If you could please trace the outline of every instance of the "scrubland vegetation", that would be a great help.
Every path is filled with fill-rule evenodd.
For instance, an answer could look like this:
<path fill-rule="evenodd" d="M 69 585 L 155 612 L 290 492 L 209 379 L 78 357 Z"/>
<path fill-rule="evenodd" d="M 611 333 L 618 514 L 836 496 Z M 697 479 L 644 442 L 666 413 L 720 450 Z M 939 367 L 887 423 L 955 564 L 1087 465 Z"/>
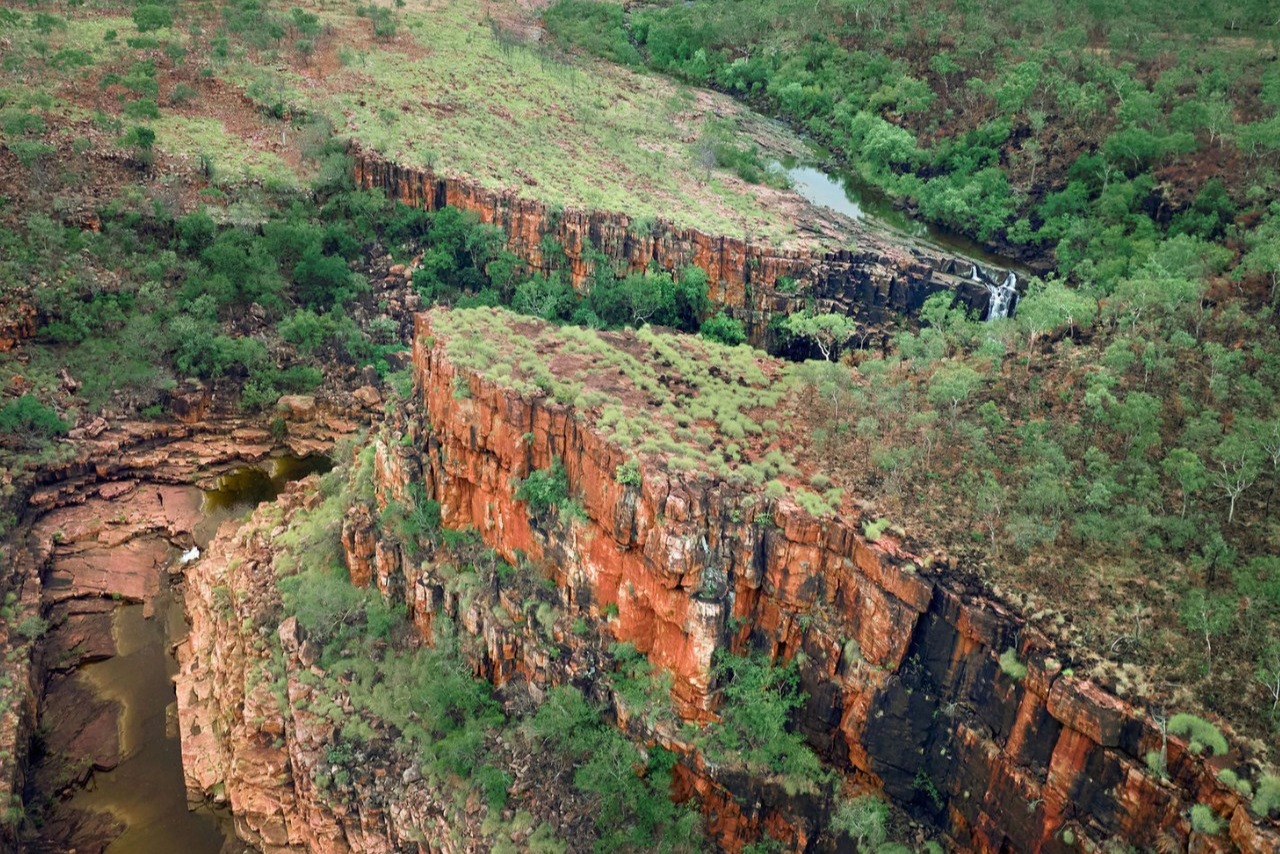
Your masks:
<path fill-rule="evenodd" d="M 931 220 L 1053 267 L 1048 282 L 1031 282 L 1013 320 L 979 325 L 946 295 L 932 298 L 921 315 L 923 329 L 899 334 L 887 354 L 853 353 L 856 373 L 819 363 L 802 368 L 800 403 L 778 421 L 804 424 L 800 465 L 833 477 L 906 528 L 945 545 L 961 564 L 974 565 L 1071 643 L 1082 657 L 1108 661 L 1094 672 L 1122 693 L 1174 711 L 1187 706 L 1213 710 L 1267 743 L 1275 733 L 1280 586 L 1275 517 L 1280 350 L 1276 326 L 1280 178 L 1277 174 L 1277 21 L 1260 5 L 1169 8 L 1148 3 L 1118 11 L 1085 4 L 1016 3 L 1006 8 L 856 2 L 660 3 L 629 8 L 586 0 L 560 0 L 544 13 L 548 27 L 564 44 L 719 88 L 779 116 L 834 149 L 858 174 Z M 850 329 L 813 312 L 781 321 L 777 328 L 849 355 L 856 341 Z"/>
<path fill-rule="evenodd" d="M 372 504 L 373 444 L 367 444 L 358 456 L 323 477 L 321 504 L 295 513 L 287 530 L 274 528 L 275 569 L 280 597 L 278 610 L 245 623 L 266 626 L 254 633 L 254 645 L 265 655 L 279 702 L 285 704 L 285 669 L 274 626 L 291 615 L 320 650 L 316 668 L 294 676 L 314 691 L 298 708 L 331 720 L 339 732 L 313 782 L 338 804 L 350 796 L 359 765 L 371 757 L 402 756 L 444 791 L 477 792 L 489 810 L 485 825 L 498 841 L 511 824 L 502 818 L 504 807 L 540 812 L 527 791 L 513 801 L 503 752 L 515 748 L 554 758 L 576 795 L 593 805 L 595 851 L 705 851 L 701 817 L 691 805 L 671 802 L 674 754 L 655 745 L 642 750 L 613 724 L 614 708 L 597 706 L 572 685 L 553 688 L 539 705 L 503 706 L 489 684 L 472 676 L 463 652 L 476 641 L 455 631 L 446 616 L 437 616 L 431 645 L 425 645 L 400 604 L 389 603 L 375 590 L 352 587 L 343 568 L 338 537 L 342 519 L 353 502 Z M 801 701 L 794 667 L 776 667 L 758 658 L 727 656 L 717 666 L 729 701 L 723 722 L 684 731 L 717 763 L 782 780 L 789 790 L 830 794 L 833 780 L 790 725 Z M 417 523 L 395 526 L 400 545 L 423 549 L 450 592 L 460 592 L 466 604 L 494 595 L 490 585 L 526 599 L 526 617 L 542 630 L 540 643 L 561 654 L 550 628 L 561 617 L 559 600 L 530 565 L 510 566 L 480 545 L 473 533 L 442 530 L 428 500 L 395 511 Z M 669 676 L 653 671 L 633 646 L 618 644 L 613 647 L 613 671 L 604 675 L 629 716 L 654 725 L 673 726 Z M 534 510 L 566 502 L 554 471 L 524 481 L 537 486 L 523 495 Z M 833 831 L 885 836 L 886 810 L 878 800 L 871 816 Z M 537 832 L 547 851 L 565 850 L 549 825 Z M 254 520 L 263 535 L 280 521 L 271 508 Z"/>
<path fill-rule="evenodd" d="M 717 478 L 753 497 L 794 499 L 821 520 L 861 505 L 869 540 L 894 528 L 946 553 L 951 570 L 973 573 L 1062 642 L 1068 663 L 1137 702 L 1196 750 L 1221 758 L 1239 736 L 1266 759 L 1280 727 L 1280 340 L 1274 316 L 1280 292 L 1280 67 L 1265 7 L 1136 5 L 1121 14 L 1094 4 L 974 6 L 850 0 L 620 4 L 559 0 L 544 19 L 559 44 L 730 92 L 825 143 L 859 175 L 916 213 L 1055 271 L 1026 285 L 1015 318 L 981 324 L 948 294 L 935 295 L 883 352 L 860 351 L 852 322 L 814 302 L 773 328 L 825 358 L 789 365 L 743 347 L 743 324 L 710 305 L 701 269 L 613 276 L 602 255 L 581 293 L 570 285 L 562 248 L 547 241 L 548 270 L 531 271 L 506 250 L 502 233 L 450 208 L 427 214 L 351 188 L 345 141 L 547 202 L 624 211 L 642 223 L 660 215 L 716 233 L 783 241 L 795 232 L 746 188 L 777 183 L 758 148 L 704 108 L 706 95 L 539 46 L 469 5 L 288 9 L 241 1 L 212 9 L 146 4 L 121 9 L 65 4 L 0 10 L 0 310 L 16 294 L 35 305 L 36 338 L 1 356 L 0 465 L 14 470 L 69 453 L 62 436 L 98 415 L 160 417 L 174 395 L 198 380 L 256 414 L 281 395 L 351 381 L 361 367 L 388 375 L 405 343 L 376 286 L 394 261 L 415 266 L 404 292 L 428 307 L 452 362 L 491 381 L 574 408 L 633 457 L 616 469 L 618 483 L 639 487 L 643 458 L 679 476 Z M 636 747 L 576 688 L 556 688 L 540 708 L 514 713 L 462 665 L 463 639 L 441 620 L 434 647 L 420 645 L 401 606 L 350 585 L 338 562 L 337 525 L 351 501 L 369 501 L 369 458 L 325 478 L 325 501 L 279 537 L 280 617 L 293 614 L 322 648 L 314 711 L 341 727 L 318 785 L 340 801 L 368 752 L 402 750 L 430 777 L 499 811 L 511 796 L 497 738 L 547 751 L 574 769 L 571 786 L 595 805 L 599 850 L 698 850 L 701 828 L 690 808 L 669 802 L 673 756 Z M 774 777 L 793 793 L 831 795 L 831 781 L 790 726 L 800 700 L 793 671 L 748 657 L 719 661 L 724 720 L 692 736 L 708 760 Z M 439 529 L 439 507 L 419 494 L 383 511 L 383 532 L 419 557 L 441 560 L 452 593 L 473 597 L 492 580 L 518 586 L 550 646 L 560 613 L 526 567 L 501 564 L 466 535 Z M 662 680 L 634 649 L 614 648 L 609 677 L 619 700 L 652 726 L 668 720 Z M 517 484 L 518 498 L 547 523 L 570 524 L 581 510 L 555 466 Z M 838 804 L 831 827 L 869 847 L 886 841 L 884 804 L 859 798 Z M 1231 766 L 1219 775 L 1263 816 L 1280 808 L 1278 778 Z M 1028 672 L 1011 648 L 999 665 L 1015 681 Z M 1203 833 L 1220 830 L 1211 810 L 1191 815 Z M 547 829 L 537 831 L 544 851 L 563 850 Z"/>

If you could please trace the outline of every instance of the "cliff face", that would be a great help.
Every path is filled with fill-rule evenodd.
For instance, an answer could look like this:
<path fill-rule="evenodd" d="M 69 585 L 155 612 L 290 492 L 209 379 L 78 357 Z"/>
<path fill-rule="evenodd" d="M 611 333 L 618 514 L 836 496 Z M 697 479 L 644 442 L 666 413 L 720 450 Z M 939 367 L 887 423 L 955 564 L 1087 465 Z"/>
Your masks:
<path fill-rule="evenodd" d="M 787 499 L 747 507 L 730 487 L 644 467 L 640 488 L 616 483 L 615 468 L 629 459 L 564 405 L 520 396 L 450 363 L 432 335 L 429 315 L 419 315 L 414 362 L 423 403 L 420 423 L 407 425 L 407 442 L 382 450 L 378 469 L 384 493 L 395 496 L 420 477 L 450 528 L 473 526 L 485 542 L 511 561 L 527 560 L 551 574 L 569 611 L 605 621 L 615 639 L 629 641 L 675 677 L 675 699 L 683 717 L 703 720 L 713 713 L 711 662 L 715 649 L 754 646 L 782 659 L 803 655 L 800 673 L 809 699 L 801 726 L 812 743 L 834 766 L 874 784 L 971 850 L 1070 851 L 1067 839 L 1224 848 L 1227 839 L 1193 833 L 1187 817 L 1191 804 L 1206 803 L 1230 821 L 1230 842 L 1246 851 L 1277 850 L 1280 834 L 1253 821 L 1239 796 L 1216 780 L 1213 768 L 1175 737 L 1168 744 L 1168 782 L 1146 772 L 1144 756 L 1161 748 L 1161 735 L 1149 717 L 1094 685 L 1063 672 L 1047 641 L 998 604 L 970 594 L 945 566 L 934 566 L 892 536 L 870 541 L 843 519 L 820 523 Z M 369 578 L 393 595 L 403 595 L 418 622 L 428 623 L 445 596 L 429 576 L 366 548 L 351 548 L 352 578 Z M 514 495 L 513 480 L 548 466 L 561 457 L 587 520 L 567 526 L 540 523 Z M 819 817 L 779 798 L 756 812 L 749 823 L 782 834 L 797 850 L 815 836 Z M 547 669 L 491 626 L 473 627 L 493 640 L 486 669 L 498 681 L 516 670 L 536 682 L 547 680 Z M 1006 676 L 997 658 L 1011 648 L 1028 667 L 1024 678 Z"/>
<path fill-rule="evenodd" d="M 697 797 L 719 846 L 734 852 L 766 833 L 794 851 L 838 851 L 827 827 L 827 803 L 787 792 L 780 782 L 706 764 L 670 721 L 654 720 L 610 692 L 611 641 L 628 641 L 674 677 L 674 707 L 682 719 L 701 721 L 715 716 L 714 652 L 755 650 L 797 662 L 807 702 L 799 725 L 816 751 L 852 784 L 880 788 L 920 820 L 943 831 L 957 849 L 983 852 L 1095 850 L 1108 839 L 1159 850 L 1265 852 L 1280 846 L 1278 827 L 1251 817 L 1239 795 L 1217 781 L 1213 765 L 1171 736 L 1165 781 L 1147 772 L 1144 756 L 1161 748 L 1161 734 L 1146 714 L 1063 669 L 1047 642 L 1015 615 L 966 587 L 955 571 L 890 535 L 870 541 L 850 520 L 817 521 L 786 498 L 749 504 L 740 490 L 642 463 L 638 486 L 617 483 L 616 468 L 631 459 L 565 405 L 520 395 L 450 361 L 426 314 L 418 316 L 414 362 L 420 396 L 392 415 L 373 445 L 371 501 L 354 505 L 340 521 L 342 549 L 352 580 L 403 604 L 424 637 L 443 614 L 457 621 L 474 669 L 504 689 L 523 687 L 536 699 L 552 685 L 575 684 L 617 712 L 618 723 L 636 737 L 677 751 L 676 795 Z M 322 499 L 299 487 L 232 537 L 228 530 L 188 576 L 192 633 L 180 653 L 179 710 L 188 787 L 229 799 L 242 835 L 274 853 L 418 850 L 456 852 L 486 849 L 479 810 L 421 779 L 403 758 L 368 755 L 360 778 L 337 798 L 311 782 L 330 771 L 334 726 L 307 710 L 316 688 L 317 651 L 291 619 L 278 626 L 271 541 L 290 529 L 292 515 Z M 407 551 L 380 521 L 379 508 L 409 501 L 418 486 L 439 503 L 446 529 L 474 528 L 481 543 L 542 582 L 525 584 L 479 573 L 469 581 Z M 549 465 L 560 457 L 583 514 L 575 520 L 533 516 L 515 496 L 517 480 Z M 1205 803 L 1230 824 L 1218 837 L 1194 832 L 1187 816 L 1195 803 Z M 1015 679 L 997 661 L 1013 649 L 1028 671 Z M 262 632 L 274 632 L 284 659 L 273 662 Z M 529 791 L 530 782 L 516 773 L 512 791 Z"/>
<path fill-rule="evenodd" d="M 986 309 L 986 289 L 965 280 L 969 262 L 919 248 L 893 244 L 882 236 L 859 227 L 849 248 L 831 251 L 774 248 L 723 235 L 710 235 L 661 221 L 643 233 L 626 214 L 572 209 L 553 210 L 543 203 L 520 197 L 516 191 L 489 190 L 470 180 L 438 176 L 429 169 L 405 167 L 369 152 L 355 151 L 355 180 L 361 188 L 380 188 L 391 198 L 432 211 L 448 205 L 476 213 L 482 222 L 500 226 L 508 236 L 508 249 L 536 269 L 548 270 L 550 262 L 542 251 L 542 239 L 549 235 L 563 247 L 575 285 L 581 286 L 593 271 L 583 252 L 590 246 L 604 253 L 616 270 L 636 273 L 654 264 L 669 271 L 695 264 L 707 272 L 711 300 L 744 322 L 753 345 L 768 345 L 770 317 L 800 310 L 810 295 L 823 310 L 846 313 L 860 321 L 860 335 L 872 340 L 892 327 L 897 315 L 914 315 L 929 295 L 948 288 L 976 310 Z M 783 292 L 776 286 L 784 276 L 803 286 Z"/>
<path fill-rule="evenodd" d="M 296 456 L 327 452 L 337 437 L 354 433 L 362 412 L 329 410 L 317 413 L 313 400 L 308 418 L 289 417 L 289 436 L 281 442 L 257 422 L 214 416 L 198 422 L 98 422 L 72 431 L 74 455 L 59 463 L 44 466 L 16 486 L 9 482 L 11 509 L 23 524 L 0 551 L 0 653 L 0 815 L 0 851 L 15 850 L 22 836 L 23 793 L 37 800 L 61 796 L 63 788 L 83 783 L 92 767 L 105 771 L 119 762 L 115 703 L 79 693 L 70 675 L 80 664 L 116 655 L 110 620 L 121 602 L 151 602 L 164 580 L 173 547 L 189 548 L 202 517 L 197 482 L 241 465 L 264 462 L 283 445 Z M 90 842 L 106 844 L 122 827 L 98 814 L 75 816 L 57 808 L 34 842 L 40 850 L 91 849 Z M 43 731 L 45 762 L 32 769 L 28 753 L 38 724 Z M 88 755 L 93 762 L 69 768 L 59 757 L 75 762 Z M 176 408 L 175 416 L 182 418 L 195 410 Z"/>

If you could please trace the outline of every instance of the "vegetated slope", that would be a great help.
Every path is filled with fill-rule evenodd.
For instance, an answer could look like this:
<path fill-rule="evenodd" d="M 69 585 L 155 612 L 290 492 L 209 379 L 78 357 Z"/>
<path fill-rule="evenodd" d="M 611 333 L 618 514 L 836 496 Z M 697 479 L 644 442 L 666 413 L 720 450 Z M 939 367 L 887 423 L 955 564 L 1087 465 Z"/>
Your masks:
<path fill-rule="evenodd" d="M 867 180 L 911 202 L 921 215 L 982 239 L 1021 248 L 1029 254 L 1054 253 L 1064 270 L 1104 280 L 1141 266 L 1152 242 L 1168 232 L 1219 240 L 1236 224 L 1253 226 L 1280 194 L 1276 176 L 1280 146 L 1280 72 L 1275 62 L 1280 23 L 1264 4 L 1212 4 L 1172 9 L 1161 3 L 1130 4 L 1120 9 L 1081 2 L 976 4 L 778 0 L 747 4 L 717 0 L 642 4 L 624 13 L 620 5 L 589 0 L 560 0 L 545 12 L 546 25 L 559 38 L 620 62 L 639 63 L 746 98 L 833 146 Z M 1258 234 L 1256 264 L 1273 271 L 1277 263 Z"/>
<path fill-rule="evenodd" d="M 635 7 L 565 0 L 544 13 L 549 28 L 563 39 L 623 62 L 640 62 L 725 89 L 774 110 L 838 148 L 866 178 L 913 200 L 923 214 L 983 239 L 1008 240 L 1054 257 L 1073 287 L 1033 284 L 1014 321 L 978 326 L 942 298 L 921 313 L 927 328 L 899 336 L 892 356 L 858 359 L 859 378 L 816 377 L 808 418 L 825 408 L 825 420 L 799 432 L 830 477 L 849 472 L 881 510 L 988 568 L 987 574 L 1073 638 L 1082 654 L 1104 657 L 1109 681 L 1166 709 L 1202 705 L 1269 742 L 1278 723 L 1280 587 L 1274 493 L 1280 482 L 1280 357 L 1274 315 L 1277 276 L 1276 77 L 1271 19 L 1207 8 L 1172 17 L 1144 7 L 1122 22 L 1107 10 L 1050 10 L 1036 4 L 967 9 L 900 4 L 699 2 Z"/>

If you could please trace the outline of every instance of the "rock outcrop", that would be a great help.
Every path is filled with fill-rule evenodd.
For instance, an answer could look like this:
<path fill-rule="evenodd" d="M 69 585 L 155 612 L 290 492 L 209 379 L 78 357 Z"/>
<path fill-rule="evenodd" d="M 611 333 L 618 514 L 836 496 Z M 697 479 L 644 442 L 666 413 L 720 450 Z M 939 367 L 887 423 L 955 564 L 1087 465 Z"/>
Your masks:
<path fill-rule="evenodd" d="M 166 422 L 119 422 L 73 436 L 73 455 L 61 462 L 44 466 L 8 487 L 20 526 L 0 554 L 0 588 L 4 610 L 0 623 L 0 649 L 4 660 L 0 690 L 0 814 L 0 852 L 16 849 L 26 791 L 52 796 L 86 777 L 90 768 L 105 769 L 114 765 L 115 705 L 84 696 L 82 687 L 67 677 L 79 664 L 112 656 L 111 615 L 121 602 L 151 602 L 175 550 L 203 537 L 200 484 L 209 485 L 230 468 L 263 462 L 285 450 L 299 456 L 329 452 L 336 438 L 354 433 L 359 425 L 344 412 L 318 411 L 313 401 L 305 417 L 291 419 L 285 439 L 278 439 L 256 421 L 236 418 L 210 418 L 197 424 Z M 68 778 L 63 768 L 41 767 L 33 778 L 27 755 L 42 710 L 53 705 L 54 715 L 45 719 L 47 755 L 91 758 Z M 86 815 L 57 817 L 44 836 L 63 828 L 69 840 L 109 840 L 122 830 L 117 821 Z"/>
<path fill-rule="evenodd" d="M 35 334 L 36 309 L 28 300 L 25 293 L 18 293 L 0 294 L 0 353 L 6 352 L 12 349 L 22 341 Z"/>
<path fill-rule="evenodd" d="M 424 406 L 419 422 L 406 424 L 408 440 L 383 447 L 378 469 L 386 496 L 396 496 L 419 479 L 440 505 L 447 528 L 472 527 L 505 558 L 543 565 L 562 591 L 569 612 L 606 620 L 614 638 L 630 642 L 674 676 L 677 705 L 685 718 L 705 719 L 714 713 L 713 655 L 717 649 L 762 649 L 776 658 L 802 657 L 801 679 L 809 698 L 801 726 L 812 744 L 833 766 L 875 785 L 968 850 L 1064 851 L 1114 838 L 1137 846 L 1179 845 L 1209 851 L 1229 845 L 1227 839 L 1194 832 L 1188 808 L 1202 802 L 1230 821 L 1229 843 L 1249 852 L 1275 850 L 1280 841 L 1275 824 L 1255 821 L 1240 796 L 1216 779 L 1214 767 L 1175 736 L 1168 739 L 1167 780 L 1148 773 L 1146 755 L 1162 748 L 1162 734 L 1147 714 L 1064 670 L 1049 642 L 1000 605 L 968 590 L 957 574 L 914 553 L 909 542 L 887 534 L 873 541 L 847 520 L 817 521 L 788 498 L 748 505 L 727 485 L 644 465 L 640 487 L 620 484 L 613 474 L 630 457 L 563 404 L 521 396 L 449 361 L 427 315 L 419 315 L 414 364 Z M 551 463 L 561 457 L 587 520 L 567 527 L 540 523 L 514 495 L 514 481 Z M 416 619 L 427 623 L 443 601 L 440 589 L 410 565 L 396 569 L 376 556 L 364 573 L 391 595 L 403 595 Z M 795 813 L 796 804 L 774 803 L 754 815 L 756 829 L 767 825 L 798 851 L 817 835 L 816 816 Z M 512 645 L 491 644 L 490 676 L 518 669 L 534 682 L 546 677 Z M 1024 676 L 998 661 L 1010 649 L 1027 668 Z M 473 630 L 503 638 L 496 625 L 478 625 Z"/>
<path fill-rule="evenodd" d="M 877 341 L 904 315 L 914 315 L 929 295 L 948 288 L 977 311 L 986 310 L 987 289 L 968 280 L 970 262 L 905 242 L 898 243 L 851 222 L 849 246 L 833 250 L 783 249 L 722 235 L 711 235 L 661 221 L 643 233 L 629 216 L 615 212 L 556 209 L 511 190 L 491 190 L 470 179 L 439 176 L 430 169 L 403 166 L 366 151 L 355 150 L 355 181 L 363 188 L 380 188 L 391 198 L 432 211 L 448 205 L 477 214 L 482 222 L 500 226 L 508 237 L 507 248 L 535 269 L 550 270 L 553 260 L 545 256 L 543 237 L 551 237 L 563 248 L 573 282 L 580 287 L 594 272 L 586 250 L 602 251 L 616 272 L 638 272 L 655 265 L 670 271 L 694 264 L 707 272 L 711 300 L 742 321 L 754 346 L 771 345 L 770 318 L 801 310 L 811 298 L 823 310 L 847 313 L 859 321 L 861 342 Z"/>
<path fill-rule="evenodd" d="M 808 699 L 799 723 L 811 746 L 852 788 L 876 788 L 945 836 L 951 849 L 980 852 L 1097 850 L 1108 841 L 1162 850 L 1265 852 L 1280 847 L 1280 827 L 1252 815 L 1240 795 L 1216 779 L 1216 766 L 1176 736 L 1166 742 L 1150 716 L 1069 671 L 1048 641 L 942 561 L 928 558 L 902 534 L 868 537 L 857 519 L 815 519 L 788 497 L 750 502 L 741 489 L 642 460 L 638 476 L 619 483 L 617 468 L 633 459 L 569 405 L 519 393 L 451 361 L 429 315 L 419 315 L 414 360 L 419 397 L 391 417 L 373 446 L 373 506 L 357 503 L 342 521 L 341 539 L 351 578 L 402 604 L 424 636 L 443 614 L 466 633 L 474 671 L 501 685 L 526 685 L 532 695 L 569 682 L 595 692 L 634 736 L 678 752 L 677 795 L 697 798 L 718 845 L 731 852 L 766 834 L 793 851 L 838 851 L 827 827 L 829 804 L 766 779 L 707 763 L 672 725 L 646 720 L 607 688 L 611 641 L 628 641 L 673 677 L 673 705 L 683 720 L 706 721 L 716 716 L 715 651 L 756 651 L 795 662 Z M 275 609 L 270 538 L 287 529 L 291 513 L 321 499 L 301 488 L 284 496 L 279 510 L 217 549 L 190 574 L 193 631 L 178 685 L 189 786 L 229 798 L 243 834 L 274 854 L 404 850 L 460 852 L 479 848 L 465 823 L 475 817 L 402 767 L 373 759 L 354 796 L 333 800 L 311 783 L 324 769 L 333 726 L 307 712 L 316 652 L 292 620 L 275 627 L 261 617 Z M 497 579 L 461 583 L 381 529 L 379 509 L 411 502 L 416 494 L 439 502 L 445 528 L 474 530 L 483 544 L 544 582 L 525 588 Z M 561 459 L 582 514 L 572 520 L 534 514 L 516 495 L 518 481 Z M 260 624 L 275 632 L 284 653 L 282 690 L 272 691 L 262 673 L 273 664 L 252 630 Z M 1188 813 L 1203 803 L 1226 822 L 1218 837 L 1194 831 Z M 1166 748 L 1166 776 L 1150 772 L 1146 756 Z"/>

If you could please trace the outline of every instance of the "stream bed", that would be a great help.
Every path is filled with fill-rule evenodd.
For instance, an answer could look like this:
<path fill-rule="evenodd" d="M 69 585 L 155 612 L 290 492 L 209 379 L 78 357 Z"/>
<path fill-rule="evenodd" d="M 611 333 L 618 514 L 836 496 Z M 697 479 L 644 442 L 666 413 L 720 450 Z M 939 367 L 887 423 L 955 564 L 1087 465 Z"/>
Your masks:
<path fill-rule="evenodd" d="M 55 563 L 53 574 L 71 574 L 79 583 L 48 588 L 61 597 L 54 607 L 73 615 L 89 611 L 101 613 L 91 634 L 102 638 L 103 653 L 84 657 L 79 667 L 52 676 L 41 713 L 47 726 L 69 728 L 46 736 L 45 768 L 36 767 L 36 778 L 59 780 L 67 775 L 59 768 L 94 767 L 84 784 L 54 805 L 48 828 L 27 849 L 40 854 L 72 850 L 110 854 L 235 854 L 255 850 L 236 839 L 229 809 L 188 803 L 178 728 L 174 682 L 178 664 L 171 651 L 188 633 L 182 599 L 180 550 L 174 543 L 188 542 L 202 553 L 224 522 L 242 518 L 261 502 L 273 500 L 289 482 L 332 468 L 327 456 L 274 458 L 265 465 L 236 468 L 218 477 L 209 489 L 139 484 L 115 498 L 53 512 L 72 531 L 79 520 L 111 518 L 109 544 L 104 547 L 96 529 L 82 541 L 61 541 L 66 569 Z M 92 554 L 100 587 L 86 587 L 85 554 Z M 156 519 L 168 519 L 164 532 L 154 530 Z M 110 600 L 127 596 L 127 602 L 111 607 Z M 77 714 L 76 706 L 93 707 L 91 712 Z M 141 588 L 135 583 L 140 575 L 148 577 Z"/>
<path fill-rule="evenodd" d="M 1012 271 L 1023 277 L 1030 275 L 1026 266 L 1017 260 L 990 252 L 979 244 L 940 226 L 929 224 L 914 218 L 898 207 L 880 190 L 868 184 L 853 172 L 828 170 L 823 164 L 830 161 L 830 155 L 812 143 L 807 143 L 808 157 L 787 156 L 771 162 L 769 167 L 785 175 L 794 191 L 812 204 L 827 208 L 855 220 L 862 221 L 944 253 L 970 259 L 990 270 Z"/>

